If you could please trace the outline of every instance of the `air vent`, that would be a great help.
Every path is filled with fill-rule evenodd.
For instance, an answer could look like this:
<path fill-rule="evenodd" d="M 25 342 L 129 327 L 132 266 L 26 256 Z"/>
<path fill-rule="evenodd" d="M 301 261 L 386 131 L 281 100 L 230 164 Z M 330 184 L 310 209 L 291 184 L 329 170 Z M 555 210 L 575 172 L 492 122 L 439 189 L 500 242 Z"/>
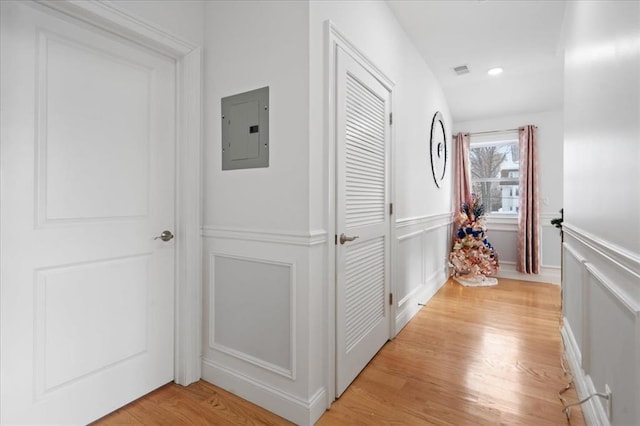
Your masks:
<path fill-rule="evenodd" d="M 469 73 L 470 71 L 467 65 L 461 65 L 453 68 L 457 75 L 461 75 Z"/>

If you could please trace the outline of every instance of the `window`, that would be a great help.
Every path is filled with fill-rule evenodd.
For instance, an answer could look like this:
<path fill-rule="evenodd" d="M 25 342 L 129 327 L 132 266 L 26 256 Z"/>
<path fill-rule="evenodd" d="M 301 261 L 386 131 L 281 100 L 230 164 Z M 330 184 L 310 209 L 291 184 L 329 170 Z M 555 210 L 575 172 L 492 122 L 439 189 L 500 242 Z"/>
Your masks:
<path fill-rule="evenodd" d="M 472 191 L 480 197 L 485 207 L 487 213 L 518 214 L 519 208 L 519 147 L 517 131 L 475 135 L 471 134 L 470 143 L 470 160 Z"/>

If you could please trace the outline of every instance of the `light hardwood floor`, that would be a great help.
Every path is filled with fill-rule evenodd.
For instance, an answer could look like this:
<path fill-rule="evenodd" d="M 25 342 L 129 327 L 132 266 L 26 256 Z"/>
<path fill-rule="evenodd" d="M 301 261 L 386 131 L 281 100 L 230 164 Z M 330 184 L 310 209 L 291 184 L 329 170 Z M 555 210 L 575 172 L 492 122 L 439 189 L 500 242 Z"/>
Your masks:
<path fill-rule="evenodd" d="M 560 290 L 558 286 L 501 279 L 497 287 L 466 288 L 452 281 L 447 283 L 394 339 L 386 344 L 342 396 L 318 422 L 319 426 L 351 424 L 372 425 L 490 425 L 561 425 L 568 424 L 556 393 L 568 383 L 561 366 L 560 307 Z M 283 419 L 204 381 L 185 387 L 169 384 L 98 421 L 99 425 L 134 424 L 257 424 L 280 425 L 291 424 Z M 584 425 L 584 420 L 579 407 L 571 411 L 571 425 Z M 572 402 L 576 400 L 576 390 L 572 389 L 563 395 Z"/>

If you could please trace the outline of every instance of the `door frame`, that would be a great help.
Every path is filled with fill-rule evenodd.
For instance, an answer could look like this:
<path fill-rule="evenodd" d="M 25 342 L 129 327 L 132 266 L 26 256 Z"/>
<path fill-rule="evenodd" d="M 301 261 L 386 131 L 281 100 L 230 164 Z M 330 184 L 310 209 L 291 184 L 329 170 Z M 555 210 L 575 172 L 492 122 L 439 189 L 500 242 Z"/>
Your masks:
<path fill-rule="evenodd" d="M 103 30 L 113 33 L 176 60 L 176 192 L 175 196 L 176 230 L 175 278 L 174 361 L 174 379 L 177 384 L 187 385 L 201 379 L 202 282 L 201 253 L 201 190 L 202 80 L 202 48 L 179 38 L 152 24 L 134 16 L 114 4 L 100 1 L 82 2 L 71 0 L 58 1 L 46 0 L 33 0 L 33 6 L 42 5 Z"/>
<path fill-rule="evenodd" d="M 327 203 L 327 323 L 327 338 L 326 347 L 327 375 L 326 379 L 327 405 L 328 409 L 336 398 L 336 329 L 337 301 L 336 250 L 335 238 L 336 232 L 336 166 L 337 136 L 336 116 L 337 112 L 336 101 L 337 75 L 336 77 L 337 48 L 340 48 L 353 58 L 385 86 L 389 90 L 392 109 L 394 104 L 394 91 L 395 83 L 380 70 L 375 64 L 338 30 L 332 20 L 326 20 L 325 25 L 325 106 L 325 145 L 327 149 L 326 163 Z M 395 286 L 394 276 L 395 272 L 395 212 L 390 216 L 389 227 L 389 281 L 390 292 L 394 294 Z M 395 205 L 394 170 L 393 166 L 395 131 L 392 124 L 389 134 L 390 141 L 388 167 L 389 202 Z M 395 336 L 396 299 L 390 306 L 389 321 L 389 337 Z"/>

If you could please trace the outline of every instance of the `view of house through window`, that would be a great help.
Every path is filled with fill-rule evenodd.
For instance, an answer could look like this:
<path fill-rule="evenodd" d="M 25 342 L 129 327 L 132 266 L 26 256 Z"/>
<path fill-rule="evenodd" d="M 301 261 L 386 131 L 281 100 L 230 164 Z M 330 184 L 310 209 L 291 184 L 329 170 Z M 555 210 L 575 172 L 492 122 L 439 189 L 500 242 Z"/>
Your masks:
<path fill-rule="evenodd" d="M 517 131 L 511 131 L 475 135 L 471 134 L 470 139 L 470 159 L 472 191 L 480 197 L 488 214 L 489 213 L 518 214 L 519 206 L 519 148 Z"/>

